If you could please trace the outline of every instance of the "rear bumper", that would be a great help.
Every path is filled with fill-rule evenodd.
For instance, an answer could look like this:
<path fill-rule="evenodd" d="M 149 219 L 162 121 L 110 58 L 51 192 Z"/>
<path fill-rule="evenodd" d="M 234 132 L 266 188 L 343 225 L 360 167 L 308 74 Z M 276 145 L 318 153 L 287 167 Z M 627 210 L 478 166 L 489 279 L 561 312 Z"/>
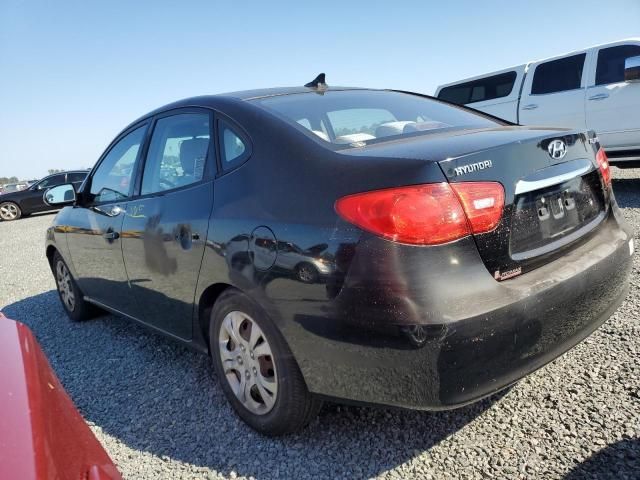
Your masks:
<path fill-rule="evenodd" d="M 327 396 L 360 403 L 370 403 L 431 410 L 454 408 L 477 400 L 504 388 L 564 353 L 597 329 L 622 302 L 627 292 L 631 261 L 629 242 L 631 238 L 615 210 L 589 239 L 563 257 L 524 275 L 500 283 L 494 280 L 480 261 L 472 239 L 464 239 L 441 250 L 400 246 L 374 238 L 367 239 L 365 249 L 360 248 L 340 293 L 336 298 L 332 316 L 296 315 L 294 326 L 285 329 L 285 334 L 311 391 Z"/>

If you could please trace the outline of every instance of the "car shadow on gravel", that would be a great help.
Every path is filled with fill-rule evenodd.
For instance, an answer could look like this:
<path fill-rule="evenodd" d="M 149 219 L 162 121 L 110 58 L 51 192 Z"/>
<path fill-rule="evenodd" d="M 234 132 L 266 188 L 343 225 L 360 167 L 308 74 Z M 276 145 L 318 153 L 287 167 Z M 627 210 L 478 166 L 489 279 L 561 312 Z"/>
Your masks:
<path fill-rule="evenodd" d="M 640 475 L 640 439 L 636 438 L 627 438 L 607 446 L 601 450 L 595 453 L 585 461 L 577 465 L 565 476 L 565 480 L 600 479 L 611 479 L 638 478 Z"/>
<path fill-rule="evenodd" d="M 492 406 L 503 395 L 498 395 L 464 408 L 446 412 L 426 412 L 325 405 L 318 418 L 301 433 L 283 438 L 271 439 L 255 433 L 236 417 L 218 385 L 208 358 L 132 322 L 108 314 L 87 322 L 73 324 L 65 314 L 54 290 L 7 305 L 2 311 L 9 317 L 27 324 L 35 334 L 58 376 L 85 418 L 90 423 L 114 460 L 127 475 L 144 477 L 144 461 L 132 464 L 131 453 L 123 445 L 138 451 L 148 452 L 168 462 L 177 461 L 214 470 L 228 476 L 241 475 L 258 479 L 281 478 L 358 478 L 375 476 L 410 461 L 468 424 Z"/>
<path fill-rule="evenodd" d="M 613 178 L 612 184 L 617 203 L 622 208 L 640 208 L 640 178 Z"/>

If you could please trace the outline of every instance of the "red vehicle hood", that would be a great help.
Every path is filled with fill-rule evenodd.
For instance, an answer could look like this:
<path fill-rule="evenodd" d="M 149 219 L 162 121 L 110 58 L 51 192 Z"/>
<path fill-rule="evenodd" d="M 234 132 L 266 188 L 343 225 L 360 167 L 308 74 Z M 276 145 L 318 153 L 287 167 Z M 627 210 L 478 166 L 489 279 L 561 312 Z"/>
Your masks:
<path fill-rule="evenodd" d="M 0 479 L 59 479 L 104 480 L 121 479 L 120 474 L 105 451 L 84 421 L 60 383 L 29 328 L 22 324 L 8 319 L 0 312 Z"/>

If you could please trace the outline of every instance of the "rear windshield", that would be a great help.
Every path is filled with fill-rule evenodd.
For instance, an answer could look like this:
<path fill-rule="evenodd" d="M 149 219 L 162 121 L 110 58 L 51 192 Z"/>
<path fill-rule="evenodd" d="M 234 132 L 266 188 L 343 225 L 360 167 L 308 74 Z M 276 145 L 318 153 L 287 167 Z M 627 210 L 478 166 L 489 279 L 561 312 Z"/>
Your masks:
<path fill-rule="evenodd" d="M 480 115 L 427 98 L 398 92 L 370 90 L 330 90 L 320 93 L 316 92 L 269 97 L 256 100 L 262 106 L 320 139 L 335 145 L 344 145 L 357 146 L 405 136 L 412 136 L 445 129 L 462 129 L 496 127 L 499 123 Z"/>

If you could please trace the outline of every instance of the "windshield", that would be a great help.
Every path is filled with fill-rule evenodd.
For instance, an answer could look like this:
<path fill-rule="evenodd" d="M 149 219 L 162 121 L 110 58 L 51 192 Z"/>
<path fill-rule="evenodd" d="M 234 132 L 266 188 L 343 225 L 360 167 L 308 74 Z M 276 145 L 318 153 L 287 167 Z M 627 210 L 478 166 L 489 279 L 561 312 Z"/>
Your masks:
<path fill-rule="evenodd" d="M 362 90 L 328 91 L 319 94 L 314 92 L 270 97 L 254 100 L 259 104 L 312 135 L 332 144 L 357 146 L 393 138 L 417 135 L 421 133 L 447 129 L 487 128 L 494 127 L 500 124 L 486 117 L 427 98 L 415 95 L 390 91 Z"/>

